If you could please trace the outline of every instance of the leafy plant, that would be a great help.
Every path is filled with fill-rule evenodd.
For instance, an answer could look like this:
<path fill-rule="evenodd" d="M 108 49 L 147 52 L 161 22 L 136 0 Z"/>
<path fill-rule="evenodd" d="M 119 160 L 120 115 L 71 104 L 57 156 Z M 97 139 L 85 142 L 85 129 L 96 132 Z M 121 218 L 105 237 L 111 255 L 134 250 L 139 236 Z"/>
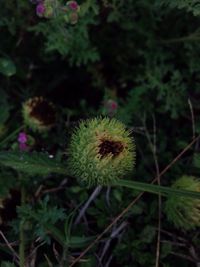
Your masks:
<path fill-rule="evenodd" d="M 125 1 L 119 0 L 82 0 L 74 1 L 52 0 L 8 0 L 0 2 L 0 172 L 0 266 L 39 266 L 80 266 L 84 267 L 103 266 L 161 266 L 169 267 L 179 266 L 189 267 L 198 264 L 200 260 L 199 249 L 200 245 L 198 227 L 189 227 L 199 225 L 199 189 L 195 187 L 191 188 L 192 180 L 188 178 L 183 187 L 179 185 L 179 177 L 196 177 L 199 184 L 200 150 L 199 144 L 200 122 L 199 39 L 199 1 L 181 0 L 168 1 L 148 0 Z M 47 131 L 37 131 L 23 118 L 22 106 L 29 99 L 47 99 L 55 109 L 56 119 L 49 126 Z M 118 173 L 115 168 L 120 161 L 118 157 L 122 151 L 127 151 L 127 140 L 123 139 L 123 147 L 118 141 L 121 133 L 115 129 L 116 125 L 106 124 L 102 131 L 100 118 L 110 121 L 118 121 L 136 144 L 136 163 L 134 169 L 131 160 L 128 164 L 127 173 L 120 168 Z M 82 120 L 82 130 L 88 129 L 85 121 L 96 121 L 97 132 L 73 139 L 75 144 L 69 145 Z M 34 117 L 39 125 L 44 122 L 41 118 L 48 117 L 50 113 L 41 108 L 39 113 L 32 113 L 32 109 L 28 109 L 29 119 Z M 86 176 L 91 188 L 86 187 L 82 182 Z M 187 219 L 189 214 L 193 219 Z"/>

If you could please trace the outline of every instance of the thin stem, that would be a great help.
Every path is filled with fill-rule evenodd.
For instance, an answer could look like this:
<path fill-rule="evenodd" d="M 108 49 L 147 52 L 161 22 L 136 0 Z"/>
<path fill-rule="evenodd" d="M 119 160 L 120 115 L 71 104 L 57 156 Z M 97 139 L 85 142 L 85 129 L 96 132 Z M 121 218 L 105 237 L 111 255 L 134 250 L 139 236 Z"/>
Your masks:
<path fill-rule="evenodd" d="M 12 245 L 13 244 L 9 242 L 6 238 L 2 231 L 0 231 L 0 234 L 4 240 L 6 245 L 11 251 L 15 257 L 18 264 L 19 257 L 15 250 L 13 249 Z M 4 244 L 2 245 L 1 243 L 1 246 L 4 246 Z"/>
<path fill-rule="evenodd" d="M 191 41 L 199 41 L 200 38 L 199 33 L 200 32 L 196 31 L 195 32 L 187 36 L 179 37 L 180 38 L 175 38 L 167 40 L 160 40 L 160 43 L 165 44 L 170 44 L 182 42 Z"/>
<path fill-rule="evenodd" d="M 21 126 L 15 130 L 2 141 L 0 143 L 0 147 L 4 145 L 4 144 L 15 136 L 19 131 L 23 129 L 23 126 Z"/>
<path fill-rule="evenodd" d="M 19 249 L 20 267 L 25 267 L 25 244 L 24 227 L 24 223 L 23 219 L 20 221 L 19 236 L 20 245 L 19 243 Z M 22 184 L 21 193 L 21 206 L 25 204 L 25 189 L 23 185 Z"/>
<path fill-rule="evenodd" d="M 97 197 L 100 192 L 102 188 L 102 186 L 97 186 L 87 201 L 81 209 L 81 210 L 78 216 L 75 221 L 74 225 L 75 225 L 79 224 L 81 219 L 84 215 L 87 209 L 93 200 Z"/>
<path fill-rule="evenodd" d="M 195 129 L 195 125 L 194 112 L 192 104 L 190 99 L 188 97 L 188 102 L 191 114 L 192 126 L 193 140 L 195 137 L 195 131 L 196 133 Z"/>

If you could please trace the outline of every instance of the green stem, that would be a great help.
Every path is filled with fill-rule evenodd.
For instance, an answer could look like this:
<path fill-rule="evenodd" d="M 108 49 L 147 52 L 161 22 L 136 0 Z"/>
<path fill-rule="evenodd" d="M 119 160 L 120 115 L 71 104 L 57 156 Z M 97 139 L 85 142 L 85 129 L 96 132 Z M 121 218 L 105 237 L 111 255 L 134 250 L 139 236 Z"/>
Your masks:
<path fill-rule="evenodd" d="M 171 44 L 180 42 L 193 41 L 198 41 L 200 40 L 200 36 L 198 35 L 191 34 L 191 35 L 183 37 L 177 38 L 166 40 L 160 40 L 161 43 L 166 44 Z"/>
<path fill-rule="evenodd" d="M 4 144 L 15 136 L 19 131 L 23 129 L 23 126 L 21 126 L 15 130 L 2 141 L 0 143 L 0 147 L 4 145 Z"/>
<path fill-rule="evenodd" d="M 66 266 L 67 262 L 68 264 L 67 259 L 67 254 L 68 248 L 64 246 L 63 249 L 62 262 L 61 266 L 63 267 Z"/>
<path fill-rule="evenodd" d="M 200 199 L 200 193 L 198 192 L 180 189 L 177 189 L 170 187 L 155 185 L 147 183 L 138 182 L 134 181 L 125 180 L 121 179 L 123 180 L 118 180 L 113 183 L 112 184 L 112 185 L 117 186 L 124 186 L 133 189 L 141 191 L 148 192 L 156 194 L 161 194 L 161 195 L 166 197 L 171 194 L 175 194 L 181 197 L 188 197 L 193 198 Z"/>
<path fill-rule="evenodd" d="M 24 223 L 23 218 L 20 223 L 19 236 L 20 241 L 19 248 L 19 249 L 20 267 L 25 267 L 25 244 L 24 227 Z M 21 206 L 25 204 L 25 189 L 23 185 L 22 184 L 21 193 Z"/>

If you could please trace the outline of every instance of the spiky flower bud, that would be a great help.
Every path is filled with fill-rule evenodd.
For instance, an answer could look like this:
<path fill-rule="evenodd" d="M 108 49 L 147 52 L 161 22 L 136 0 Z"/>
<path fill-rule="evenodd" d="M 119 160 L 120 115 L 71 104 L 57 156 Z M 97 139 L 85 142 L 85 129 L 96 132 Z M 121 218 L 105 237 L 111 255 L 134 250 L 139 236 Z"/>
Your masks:
<path fill-rule="evenodd" d="M 200 226 L 200 200 L 186 197 L 182 197 L 174 195 L 169 196 L 166 202 L 165 209 L 168 219 L 172 222 L 173 222 L 176 227 L 181 228 L 185 230 L 190 230 Z M 192 176 L 183 176 L 174 183 L 172 187 L 176 189 L 180 189 L 193 191 L 200 192 L 200 180 Z"/>
<path fill-rule="evenodd" d="M 24 120 L 24 123 L 34 131 L 43 132 L 49 130 L 55 125 L 56 117 L 56 112 L 53 104 L 47 100 L 42 97 L 35 97 L 26 101 L 23 105 L 22 111 Z"/>
<path fill-rule="evenodd" d="M 115 119 L 103 118 L 97 118 L 89 120 L 82 121 L 79 126 L 73 133 L 69 147 L 69 161 L 68 166 L 72 176 L 77 177 L 83 183 L 89 186 L 98 185 L 108 185 L 112 182 L 120 178 L 133 169 L 135 161 L 135 146 L 129 131 L 125 129 L 125 126 L 120 122 Z"/>

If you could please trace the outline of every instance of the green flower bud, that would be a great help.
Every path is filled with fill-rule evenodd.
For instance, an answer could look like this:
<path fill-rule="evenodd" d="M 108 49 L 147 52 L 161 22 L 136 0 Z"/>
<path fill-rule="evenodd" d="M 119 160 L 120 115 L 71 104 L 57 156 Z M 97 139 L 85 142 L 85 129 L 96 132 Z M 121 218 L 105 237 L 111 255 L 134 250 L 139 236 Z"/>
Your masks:
<path fill-rule="evenodd" d="M 45 7 L 44 17 L 47 18 L 51 18 L 53 16 L 54 12 L 54 10 L 51 4 L 52 3 L 47 3 L 49 2 L 45 3 L 44 7 Z"/>
<path fill-rule="evenodd" d="M 130 138 L 130 131 L 126 130 L 123 124 L 115 119 L 103 118 L 97 118 L 89 120 L 82 121 L 79 126 L 73 133 L 69 147 L 69 160 L 68 165 L 71 175 L 77 177 L 83 183 L 89 186 L 98 185 L 107 185 L 120 178 L 133 169 L 135 161 L 135 147 L 132 136 Z"/>
<path fill-rule="evenodd" d="M 200 201 L 199 199 L 195 199 L 184 197 L 176 196 L 175 194 L 169 196 L 166 203 L 165 208 L 166 213 L 169 220 L 169 221 L 173 222 L 176 227 L 181 228 L 186 230 L 190 230 L 200 226 Z M 180 189 L 193 191 L 200 192 L 200 181 L 196 178 L 192 176 L 183 176 L 174 183 L 172 187 L 176 189 Z"/>
<path fill-rule="evenodd" d="M 56 119 L 56 114 L 55 109 L 52 103 L 42 97 L 35 97 L 28 100 L 23 104 L 22 111 L 25 125 L 29 126 L 33 131 L 44 132 L 49 130 L 54 126 Z"/>

